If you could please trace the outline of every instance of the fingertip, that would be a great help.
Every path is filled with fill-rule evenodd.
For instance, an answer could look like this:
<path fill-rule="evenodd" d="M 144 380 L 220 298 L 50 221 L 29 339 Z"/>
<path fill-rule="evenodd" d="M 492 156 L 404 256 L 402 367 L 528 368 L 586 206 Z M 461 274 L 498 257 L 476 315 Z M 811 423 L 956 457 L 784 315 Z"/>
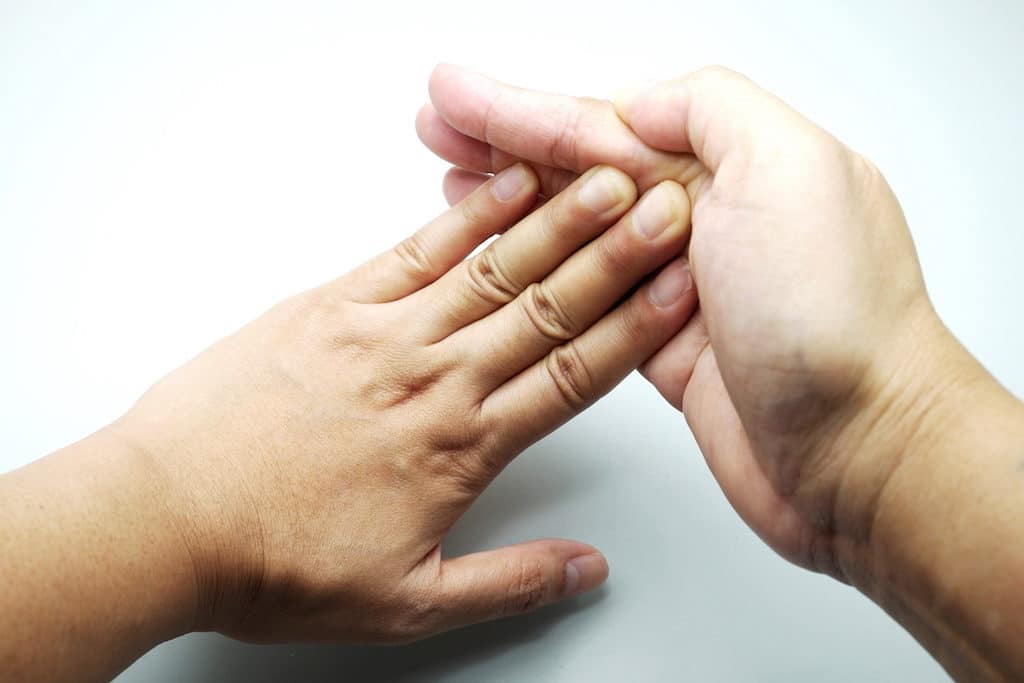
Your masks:
<path fill-rule="evenodd" d="M 439 64 L 432 73 L 428 85 L 429 97 L 442 119 L 459 131 L 481 140 L 486 124 L 485 119 L 491 104 L 497 96 L 499 87 L 496 82 L 480 73 L 458 66 L 447 64 Z"/>
<path fill-rule="evenodd" d="M 531 199 L 535 199 L 539 191 L 539 180 L 536 173 L 526 164 L 519 162 L 501 171 L 495 176 L 491 185 L 492 194 L 499 202 L 504 203 L 519 200 L 525 195 L 529 195 Z"/>
<path fill-rule="evenodd" d="M 656 187 L 666 194 L 665 195 L 672 208 L 673 214 L 677 221 L 685 223 L 689 223 L 691 215 L 691 205 L 689 195 L 687 191 L 679 182 L 672 180 L 666 180 L 659 183 Z"/>
<path fill-rule="evenodd" d="M 617 92 L 613 98 L 613 104 L 617 112 L 624 120 L 636 111 L 637 104 L 637 100 L 641 98 L 648 92 L 656 86 L 656 82 L 652 80 L 647 80 L 628 85 Z"/>
<path fill-rule="evenodd" d="M 488 180 L 489 176 L 470 171 L 457 167 L 453 167 L 446 172 L 442 181 L 442 192 L 449 206 L 454 206 L 470 195 Z"/>
<path fill-rule="evenodd" d="M 417 112 L 415 119 L 415 128 L 417 135 L 421 142 L 428 145 L 431 139 L 430 132 L 435 122 L 439 117 L 431 102 L 428 102 L 423 104 Z"/>
<path fill-rule="evenodd" d="M 570 597 L 590 591 L 605 583 L 609 575 L 609 567 L 606 559 L 599 551 L 594 551 L 571 558 L 565 564 L 565 581 L 563 589 L 563 597 Z"/>
<path fill-rule="evenodd" d="M 685 189 L 675 181 L 667 180 L 659 183 L 646 192 L 640 200 L 632 214 L 633 223 L 639 234 L 649 240 L 664 240 L 670 237 L 673 241 L 685 236 L 689 229 L 690 217 L 690 203 Z"/>
<path fill-rule="evenodd" d="M 686 82 L 679 80 L 662 83 L 653 83 L 627 88 L 617 94 L 614 101 L 614 106 L 617 114 L 644 142 L 653 147 L 670 152 L 692 152 L 685 125 L 689 98 L 689 94 Z"/>
<path fill-rule="evenodd" d="M 597 166 L 601 173 L 608 174 L 620 191 L 623 204 L 632 205 L 639 195 L 637 185 L 633 178 L 625 172 L 616 167 L 605 164 Z"/>
<path fill-rule="evenodd" d="M 635 203 L 638 193 L 636 185 L 632 178 L 622 171 L 609 165 L 597 165 L 581 178 L 577 196 L 580 203 L 586 210 L 598 216 L 619 216 Z"/>
<path fill-rule="evenodd" d="M 688 262 L 682 258 L 678 258 L 663 268 L 649 285 L 648 297 L 655 307 L 662 309 L 672 308 L 684 300 L 694 287 L 694 281 Z"/>

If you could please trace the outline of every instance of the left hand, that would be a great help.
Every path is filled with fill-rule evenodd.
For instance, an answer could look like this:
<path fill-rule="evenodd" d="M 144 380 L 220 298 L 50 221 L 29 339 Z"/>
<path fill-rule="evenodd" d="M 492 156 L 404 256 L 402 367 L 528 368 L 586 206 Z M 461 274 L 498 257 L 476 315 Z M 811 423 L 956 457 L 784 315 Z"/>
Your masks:
<path fill-rule="evenodd" d="M 413 236 L 347 276 L 284 302 L 160 382 L 113 428 L 148 455 L 195 570 L 197 601 L 194 625 L 249 640 L 406 641 L 469 623 L 523 612 L 595 587 L 606 578 L 606 560 L 592 547 L 573 541 L 545 540 L 443 560 L 440 547 L 446 532 L 514 456 L 607 392 L 675 333 L 692 314 L 696 299 L 685 264 L 676 258 L 688 239 L 689 203 L 677 183 L 662 183 L 636 202 L 637 190 L 626 174 L 608 167 L 594 169 L 521 221 L 537 200 L 537 178 L 523 165 L 501 173 Z M 464 261 L 479 244 L 496 233 L 504 233 L 483 251 Z M 660 268 L 654 282 L 635 287 Z"/>

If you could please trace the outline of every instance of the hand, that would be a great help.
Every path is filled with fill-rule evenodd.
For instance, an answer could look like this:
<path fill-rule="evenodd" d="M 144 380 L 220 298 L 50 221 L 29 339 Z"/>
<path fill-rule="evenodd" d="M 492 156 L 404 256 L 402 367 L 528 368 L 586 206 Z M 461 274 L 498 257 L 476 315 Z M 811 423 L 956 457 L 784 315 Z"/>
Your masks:
<path fill-rule="evenodd" d="M 516 224 L 535 205 L 539 181 L 526 167 L 515 165 L 398 246 L 337 281 L 294 297 L 159 382 L 113 429 L 147 455 L 164 486 L 169 511 L 194 562 L 197 595 L 195 626 L 250 640 L 405 641 L 477 621 L 519 613 L 596 587 L 608 573 L 604 558 L 592 547 L 572 541 L 545 540 L 444 560 L 439 549 L 447 531 L 512 457 L 602 396 L 674 334 L 690 316 L 697 302 L 685 264 L 676 258 L 688 240 L 689 203 L 677 183 L 660 183 L 635 204 L 637 191 L 629 177 L 612 168 L 596 168 Z M 505 232 L 482 252 L 464 260 L 484 239 Z M 648 274 L 661 268 L 656 278 L 632 291 Z"/>
<path fill-rule="evenodd" d="M 556 96 L 515 89 L 454 67 L 440 66 L 431 77 L 431 103 L 421 111 L 416 126 L 427 147 L 460 167 L 445 178 L 446 196 L 456 200 L 489 173 L 521 159 L 532 162 L 551 193 L 589 165 L 608 162 L 631 174 L 642 188 L 670 178 L 685 185 L 693 202 L 693 234 L 688 253 L 700 298 L 700 313 L 644 366 L 643 371 L 670 403 L 682 409 L 714 474 L 732 504 L 751 527 L 780 554 L 802 566 L 848 580 L 865 579 L 863 548 L 868 542 L 882 492 L 912 439 L 923 435 L 940 412 L 932 409 L 945 389 L 970 383 L 984 373 L 948 334 L 929 302 L 909 232 L 897 201 L 879 172 L 866 160 L 743 77 L 721 69 L 707 69 L 675 81 L 624 94 L 616 103 Z"/>

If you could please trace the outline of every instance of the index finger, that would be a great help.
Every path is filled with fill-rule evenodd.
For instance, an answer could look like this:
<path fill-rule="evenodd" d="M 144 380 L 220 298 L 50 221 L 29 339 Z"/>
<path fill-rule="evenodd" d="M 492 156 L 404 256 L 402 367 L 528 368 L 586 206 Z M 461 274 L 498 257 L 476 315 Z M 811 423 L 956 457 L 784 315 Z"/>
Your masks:
<path fill-rule="evenodd" d="M 430 99 L 443 120 L 460 133 L 485 143 L 502 152 L 530 162 L 580 173 L 600 163 L 615 166 L 634 178 L 642 191 L 664 180 L 674 180 L 686 186 L 702 174 L 703 165 L 693 155 L 664 152 L 648 146 L 619 118 L 611 101 L 556 95 L 517 88 L 456 66 L 441 64 L 436 67 L 430 78 Z M 433 148 L 430 140 L 424 140 Z"/>

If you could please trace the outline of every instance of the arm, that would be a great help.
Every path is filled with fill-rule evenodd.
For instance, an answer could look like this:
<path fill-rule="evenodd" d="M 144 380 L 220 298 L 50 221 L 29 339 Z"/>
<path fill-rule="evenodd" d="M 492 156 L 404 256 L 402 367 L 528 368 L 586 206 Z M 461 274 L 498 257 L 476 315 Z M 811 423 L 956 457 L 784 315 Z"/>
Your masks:
<path fill-rule="evenodd" d="M 903 625 L 959 680 L 1013 681 L 1024 675 L 1024 545 L 1020 542 L 1024 534 L 1024 407 L 954 343 L 949 358 L 927 377 L 941 386 L 958 366 L 965 376 L 923 413 L 896 466 L 880 494 L 857 586 Z"/>
<path fill-rule="evenodd" d="M 677 255 L 688 237 L 689 203 L 677 183 L 661 183 L 640 197 L 631 179 L 613 168 L 595 168 L 534 212 L 539 181 L 521 165 L 502 173 L 399 245 L 342 278 L 283 302 L 160 381 L 123 417 L 91 438 L 0 478 L 0 572 L 0 679 L 20 681 L 107 680 L 155 644 L 191 630 L 214 630 L 248 641 L 403 642 L 477 622 L 526 612 L 597 587 L 607 576 L 606 560 L 594 547 L 571 540 L 545 539 L 447 559 L 440 550 L 447 531 L 510 460 L 609 391 L 680 327 L 697 305 L 691 277 Z M 469 259 L 476 247 L 495 235 L 501 235 Z"/>
<path fill-rule="evenodd" d="M 188 552 L 166 512 L 171 504 L 166 483 L 155 476 L 146 456 L 111 428 L 0 478 L 0 572 L 4 586 L 0 594 L 0 668 L 6 681 L 78 681 L 109 680 L 151 646 L 190 631 L 195 623 L 197 594 Z"/>
<path fill-rule="evenodd" d="M 930 303 L 905 218 L 888 184 L 872 164 L 749 80 L 720 68 L 707 69 L 667 83 L 623 93 L 616 103 L 523 91 L 455 67 L 441 65 L 431 77 L 431 100 L 416 122 L 425 145 L 459 167 L 445 177 L 445 195 L 455 200 L 504 164 L 527 160 L 553 190 L 592 163 L 617 163 L 643 186 L 670 178 L 686 186 L 693 205 L 693 234 L 687 251 L 700 297 L 700 312 L 641 368 L 661 394 L 683 413 L 726 497 L 750 527 L 785 559 L 856 585 L 909 629 L 953 675 L 963 680 L 1017 680 L 1024 677 L 1024 468 L 1024 409 L 953 338 Z"/>

